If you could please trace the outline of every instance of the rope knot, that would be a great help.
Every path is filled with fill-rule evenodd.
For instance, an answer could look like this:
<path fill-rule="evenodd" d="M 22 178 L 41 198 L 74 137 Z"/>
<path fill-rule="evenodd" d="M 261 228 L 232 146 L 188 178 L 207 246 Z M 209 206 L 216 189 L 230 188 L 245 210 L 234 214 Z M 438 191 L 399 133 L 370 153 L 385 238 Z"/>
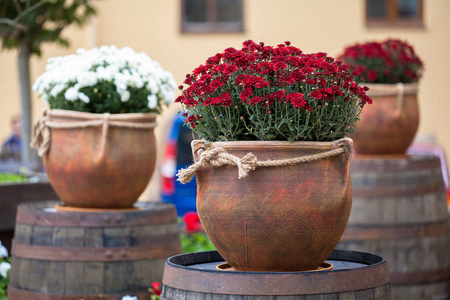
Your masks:
<path fill-rule="evenodd" d="M 249 172 L 254 170 L 258 167 L 273 167 L 290 166 L 302 163 L 306 163 L 332 157 L 346 152 L 346 141 L 340 143 L 338 148 L 315 154 L 279 160 L 258 161 L 256 156 L 251 153 L 247 153 L 244 157 L 240 158 L 227 152 L 223 147 L 214 147 L 210 144 L 207 144 L 200 147 L 196 147 L 193 151 L 199 155 L 199 160 L 187 168 L 179 170 L 177 174 L 178 180 L 179 181 L 184 184 L 192 180 L 197 171 L 202 168 L 215 167 L 219 167 L 225 165 L 234 165 L 238 167 L 238 178 L 240 179 L 248 176 Z"/>
<path fill-rule="evenodd" d="M 247 154 L 241 159 L 236 156 L 229 154 L 224 148 L 220 147 L 215 147 L 205 146 L 197 149 L 196 151 L 199 156 L 199 160 L 197 162 L 185 169 L 181 169 L 177 174 L 178 180 L 179 181 L 184 184 L 192 180 L 197 171 L 202 168 L 215 167 L 219 167 L 225 165 L 236 165 L 238 168 L 238 175 L 239 179 L 248 176 L 249 171 L 255 170 L 257 164 L 257 160 L 256 156 L 251 153 Z"/>
<path fill-rule="evenodd" d="M 38 119 L 36 123 L 34 124 L 33 129 L 32 142 L 31 140 L 30 146 L 37 149 L 38 151 L 38 155 L 42 157 L 43 156 L 47 153 L 50 146 L 50 130 L 47 125 L 46 123 L 48 120 L 48 116 L 47 117 L 44 113 L 44 116 Z"/>

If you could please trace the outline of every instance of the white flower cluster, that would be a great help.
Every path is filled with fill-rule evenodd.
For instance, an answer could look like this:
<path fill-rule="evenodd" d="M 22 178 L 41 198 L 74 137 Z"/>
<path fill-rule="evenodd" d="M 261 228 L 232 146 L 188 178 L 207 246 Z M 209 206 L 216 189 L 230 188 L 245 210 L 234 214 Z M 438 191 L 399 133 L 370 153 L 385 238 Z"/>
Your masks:
<path fill-rule="evenodd" d="M 66 100 L 70 101 L 79 100 L 89 103 L 90 99 L 86 94 L 80 91 L 81 88 L 88 87 L 94 88 L 100 81 L 113 82 L 123 103 L 130 99 L 129 87 L 143 89 L 147 92 L 148 108 L 153 109 L 157 107 L 159 98 L 166 103 L 172 103 L 177 85 L 171 73 L 162 69 L 158 62 L 154 61 L 144 53 L 137 53 L 132 49 L 127 47 L 120 49 L 114 46 L 104 46 L 89 50 L 79 49 L 76 54 L 60 57 L 49 58 L 46 71 L 38 78 L 33 86 L 33 90 L 39 92 L 43 100 L 47 102 L 51 97 L 56 98 L 62 91 Z"/>
<path fill-rule="evenodd" d="M 0 276 L 6 278 L 9 270 L 10 270 L 11 266 L 8 262 L 1 262 L 0 265 Z M 1 244 L 1 240 L 0 243 L 0 260 L 1 258 L 5 258 L 8 256 L 8 252 L 6 248 Z"/>

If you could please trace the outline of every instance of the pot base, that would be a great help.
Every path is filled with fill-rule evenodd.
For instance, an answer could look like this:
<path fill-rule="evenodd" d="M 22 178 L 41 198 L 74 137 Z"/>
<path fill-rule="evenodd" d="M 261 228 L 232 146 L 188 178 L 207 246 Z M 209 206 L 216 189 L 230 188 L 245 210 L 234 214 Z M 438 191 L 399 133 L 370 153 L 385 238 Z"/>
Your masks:
<path fill-rule="evenodd" d="M 310 272 L 325 271 L 329 271 L 333 269 L 333 264 L 327 262 L 323 262 L 317 269 L 312 270 L 300 271 L 303 272 Z M 247 272 L 245 271 L 237 270 L 227 263 L 223 263 L 216 266 L 216 270 L 223 271 L 228 271 Z M 297 271 L 291 271 L 294 272 L 299 272 Z M 253 272 L 257 272 L 259 271 L 255 271 Z"/>

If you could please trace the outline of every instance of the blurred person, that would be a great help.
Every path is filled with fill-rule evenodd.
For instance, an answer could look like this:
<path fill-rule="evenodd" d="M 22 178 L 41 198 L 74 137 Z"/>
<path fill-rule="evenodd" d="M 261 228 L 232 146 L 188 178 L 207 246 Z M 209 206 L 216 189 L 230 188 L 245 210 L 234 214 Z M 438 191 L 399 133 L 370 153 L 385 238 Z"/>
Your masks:
<path fill-rule="evenodd" d="M 7 159 L 16 160 L 20 161 L 21 155 L 21 147 L 22 119 L 20 115 L 16 115 L 11 118 L 11 130 L 12 132 L 10 136 L 2 145 L 0 157 L 3 160 Z"/>

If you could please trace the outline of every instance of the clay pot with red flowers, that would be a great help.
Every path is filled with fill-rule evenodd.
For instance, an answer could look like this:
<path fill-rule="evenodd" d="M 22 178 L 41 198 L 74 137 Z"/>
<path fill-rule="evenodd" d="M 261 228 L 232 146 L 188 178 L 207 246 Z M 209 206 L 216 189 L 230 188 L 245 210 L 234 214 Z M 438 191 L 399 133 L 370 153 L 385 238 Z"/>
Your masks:
<path fill-rule="evenodd" d="M 345 66 L 323 53 L 306 54 L 288 42 L 274 47 L 245 41 L 241 50 L 230 48 L 209 58 L 205 63 L 186 76 L 181 96 L 175 101 L 181 102 L 186 123 L 202 140 L 193 141 L 194 164 L 178 173 L 178 179 L 185 184 L 196 175 L 198 185 L 197 208 L 203 228 L 223 258 L 236 270 L 253 271 L 295 271 L 316 269 L 331 253 L 345 229 L 351 209 L 352 189 L 349 167 L 352 154 L 352 141 L 348 137 L 363 107 L 372 101 L 356 82 Z"/>
<path fill-rule="evenodd" d="M 355 149 L 358 154 L 404 154 L 414 138 L 419 125 L 418 84 L 422 71 L 423 65 L 412 46 L 399 40 L 391 39 L 381 42 L 370 42 L 347 47 L 339 58 L 357 75 L 365 82 L 369 89 L 366 94 L 373 99 L 373 104 L 365 109 L 356 125 L 355 131 L 351 136 L 354 141 Z"/>
<path fill-rule="evenodd" d="M 176 85 L 171 74 L 165 71 L 156 63 L 143 53 L 138 54 L 129 48 L 118 49 L 114 46 L 104 47 L 87 50 L 80 49 L 75 55 L 53 58 L 49 60 L 46 70 L 37 80 L 33 87 L 50 106 L 36 124 L 34 130 L 33 145 L 43 158 L 44 166 L 52 186 L 62 202 L 69 208 L 106 209 L 131 209 L 148 184 L 154 170 L 156 159 L 156 142 L 154 132 L 157 113 L 161 112 L 163 105 L 171 101 Z"/>

